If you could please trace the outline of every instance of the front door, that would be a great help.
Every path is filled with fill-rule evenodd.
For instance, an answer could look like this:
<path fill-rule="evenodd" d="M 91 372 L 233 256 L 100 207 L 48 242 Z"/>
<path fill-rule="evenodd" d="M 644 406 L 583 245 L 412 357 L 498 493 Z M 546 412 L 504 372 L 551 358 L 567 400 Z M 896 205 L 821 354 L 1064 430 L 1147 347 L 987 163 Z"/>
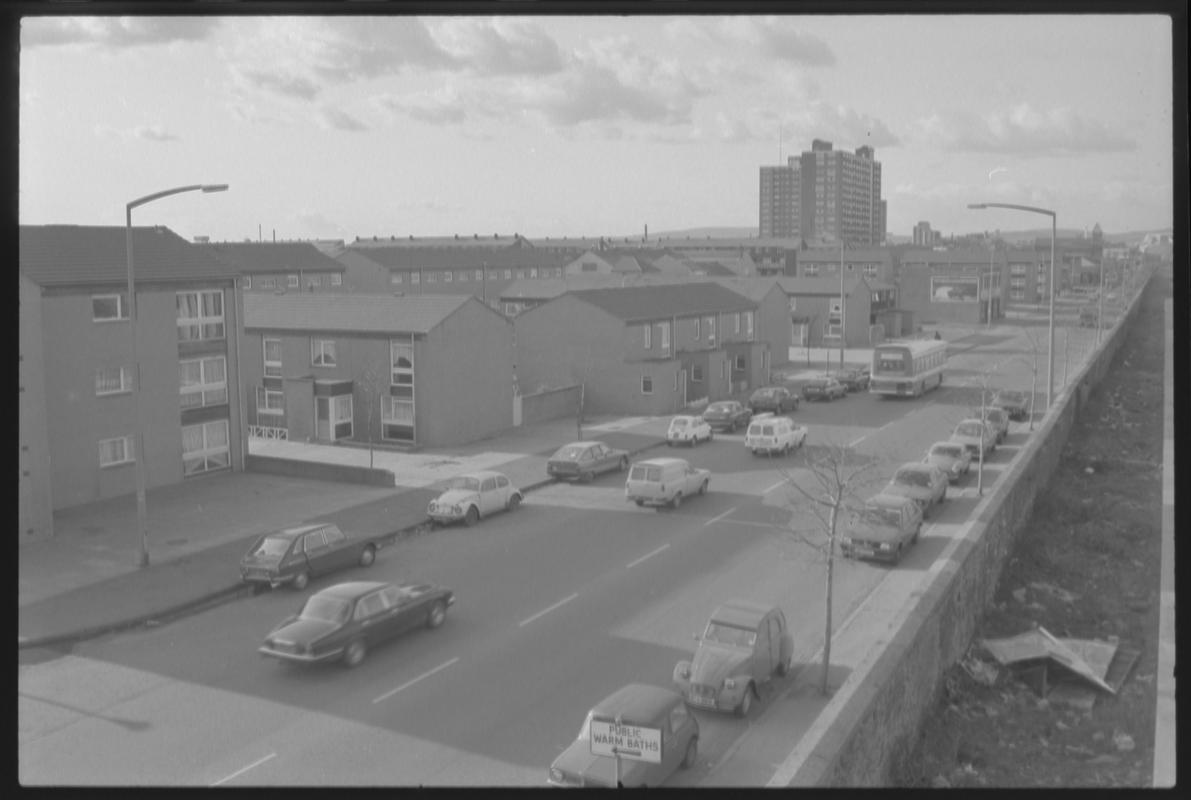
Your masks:
<path fill-rule="evenodd" d="M 315 427 L 316 439 L 324 441 L 333 441 L 333 430 L 331 420 L 331 405 L 332 399 L 328 397 L 315 397 L 316 422 Z"/>

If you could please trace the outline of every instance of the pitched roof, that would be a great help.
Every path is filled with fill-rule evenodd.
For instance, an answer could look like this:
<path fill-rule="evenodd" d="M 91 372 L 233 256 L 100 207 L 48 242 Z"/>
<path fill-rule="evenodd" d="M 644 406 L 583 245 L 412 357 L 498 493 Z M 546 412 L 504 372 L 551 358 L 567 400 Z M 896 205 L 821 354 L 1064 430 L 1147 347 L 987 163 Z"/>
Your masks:
<path fill-rule="evenodd" d="M 651 285 L 671 285 L 676 283 L 691 282 L 698 278 L 655 272 L 645 273 L 580 273 L 559 278 L 515 280 L 504 287 L 500 292 L 501 300 L 532 299 L 548 300 L 571 291 L 593 289 L 631 287 Z"/>
<path fill-rule="evenodd" d="M 126 284 L 128 269 L 125 226 L 21 225 L 19 229 L 19 269 L 34 283 L 44 286 L 111 284 Z M 132 231 L 135 280 L 182 282 L 235 279 L 239 272 L 167 228 L 159 226 L 134 227 Z"/>
<path fill-rule="evenodd" d="M 194 245 L 211 253 L 217 258 L 238 269 L 244 274 L 267 272 L 325 271 L 344 272 L 345 266 L 309 242 L 241 242 L 237 243 L 211 243 Z"/>
<path fill-rule="evenodd" d="M 430 295 L 400 296 L 349 294 L 286 294 L 244 293 L 244 328 L 310 331 L 339 331 L 369 333 L 427 333 L 467 302 L 480 302 L 471 295 Z"/>
<path fill-rule="evenodd" d="M 778 283 L 778 277 L 745 277 L 735 276 L 733 277 L 711 277 L 707 279 L 759 303 Z"/>
<path fill-rule="evenodd" d="M 347 251 L 360 253 L 379 265 L 392 269 L 417 270 L 479 269 L 485 267 L 492 269 L 538 267 L 554 268 L 564 266 L 574 259 L 572 254 L 537 250 L 531 247 L 483 247 L 479 246 L 457 247 L 375 246 L 359 247 L 352 245 Z"/>
<path fill-rule="evenodd" d="M 775 279 L 788 295 L 811 295 L 838 296 L 840 292 L 840 281 L 838 277 L 830 277 L 780 276 Z M 863 279 L 859 276 L 845 276 L 844 285 L 844 294 L 849 296 Z"/>
<path fill-rule="evenodd" d="M 700 282 L 629 286 L 622 288 L 606 288 L 574 291 L 569 293 L 577 298 L 596 306 L 625 321 L 636 321 L 688 316 L 707 313 L 756 309 L 755 303 L 739 294 L 714 283 Z"/>

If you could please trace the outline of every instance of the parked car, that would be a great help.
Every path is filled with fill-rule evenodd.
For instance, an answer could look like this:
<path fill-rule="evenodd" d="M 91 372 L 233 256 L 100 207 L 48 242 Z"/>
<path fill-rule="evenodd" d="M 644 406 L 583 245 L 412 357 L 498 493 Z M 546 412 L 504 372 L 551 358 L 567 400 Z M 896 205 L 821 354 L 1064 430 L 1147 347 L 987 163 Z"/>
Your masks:
<path fill-rule="evenodd" d="M 308 598 L 299 613 L 286 619 L 269 633 L 258 651 L 263 655 L 290 662 L 311 663 L 340 660 L 350 668 L 358 665 L 370 649 L 389 639 L 421 626 L 436 628 L 444 621 L 447 609 L 455 602 L 453 590 L 429 584 L 366 582 L 349 582 L 335 585 L 315 593 Z"/>
<path fill-rule="evenodd" d="M 921 531 L 923 515 L 919 504 L 910 498 L 899 495 L 879 494 L 868 499 L 863 507 L 849 514 L 840 542 L 841 553 L 844 557 L 880 560 L 898 563 L 905 551 L 917 541 Z"/>
<path fill-rule="evenodd" d="M 744 444 L 755 456 L 763 453 L 784 455 L 803 446 L 808 433 L 808 427 L 794 423 L 790 418 L 774 416 L 770 414 L 762 414 L 753 417 L 747 429 Z"/>
<path fill-rule="evenodd" d="M 798 396 L 794 394 L 787 388 L 783 386 L 770 386 L 757 389 L 749 396 L 748 405 L 754 415 L 763 412 L 770 412 L 778 414 L 783 414 L 797 409 L 799 401 Z"/>
<path fill-rule="evenodd" d="M 962 477 L 969 474 L 972 456 L 970 452 L 961 444 L 954 442 L 935 442 L 922 461 L 942 471 L 951 483 L 956 483 Z"/>
<path fill-rule="evenodd" d="M 972 455 L 973 460 L 988 456 L 996 447 L 996 433 L 990 424 L 977 417 L 965 419 L 958 423 L 949 440 L 962 444 Z"/>
<path fill-rule="evenodd" d="M 681 696 L 670 689 L 642 684 L 630 684 L 608 696 L 589 711 L 574 742 L 555 759 L 549 770 L 547 784 L 560 787 L 616 787 L 616 757 L 592 752 L 592 722 L 596 723 L 597 735 L 607 731 L 611 723 L 646 730 L 660 739 L 659 762 L 621 758 L 619 767 L 621 784 L 626 787 L 659 786 L 678 769 L 694 766 L 698 751 L 699 727 L 697 720 L 685 705 Z"/>
<path fill-rule="evenodd" d="M 304 525 L 273 532 L 258 537 L 240 562 L 241 581 L 262 586 L 266 584 L 274 588 L 283 584 L 290 584 L 294 589 L 301 590 L 307 586 L 309 578 L 357 565 L 368 566 L 374 562 L 376 553 L 381 545 L 377 538 L 348 536 L 337 525 L 325 523 Z"/>
<path fill-rule="evenodd" d="M 846 387 L 832 376 L 826 376 L 811 379 L 805 383 L 802 390 L 803 396 L 807 401 L 816 400 L 832 400 L 844 397 L 847 393 Z"/>
<path fill-rule="evenodd" d="M 612 471 L 626 471 L 630 461 L 628 451 L 611 447 L 600 441 L 580 441 L 565 445 L 557 450 L 547 461 L 547 473 L 556 479 L 588 481 L 597 475 Z"/>
<path fill-rule="evenodd" d="M 790 668 L 794 642 L 781 609 L 743 600 L 734 599 L 726 602 L 714 611 L 702 636 L 694 635 L 699 644 L 692 658 L 678 662 L 673 673 L 673 682 L 690 706 L 731 711 L 742 717 L 748 714 L 753 699 L 759 699 L 759 685 L 766 683 L 775 675 L 784 676 Z"/>
<path fill-rule="evenodd" d="M 991 405 L 1004 409 L 1011 420 L 1018 421 L 1026 420 L 1030 414 L 1029 399 L 1024 392 L 1013 390 L 999 390 L 992 396 Z"/>
<path fill-rule="evenodd" d="M 711 426 L 700 416 L 680 415 L 672 418 L 667 433 L 666 442 L 668 447 L 684 443 L 692 447 L 702 441 L 712 441 L 713 433 Z"/>
<path fill-rule="evenodd" d="M 857 367 L 847 367 L 833 374 L 833 375 L 840 383 L 844 385 L 848 392 L 864 391 L 868 389 L 870 380 L 870 367 L 866 365 Z"/>
<path fill-rule="evenodd" d="M 909 462 L 898 467 L 890 481 L 881 493 L 889 495 L 898 495 L 911 498 L 919 504 L 925 517 L 931 507 L 945 501 L 948 479 L 942 471 L 931 465 L 919 462 Z"/>
<path fill-rule="evenodd" d="M 481 518 L 502 510 L 516 511 L 523 499 L 521 491 L 512 485 L 504 474 L 493 471 L 477 471 L 452 478 L 446 490 L 428 504 L 428 514 L 433 522 L 444 524 L 461 520 L 468 526 L 472 526 Z"/>
<path fill-rule="evenodd" d="M 742 427 L 746 427 L 753 414 L 752 410 L 738 401 L 718 401 L 710 404 L 703 413 L 703 419 L 715 430 L 725 430 L 733 432 Z"/>
<path fill-rule="evenodd" d="M 994 406 L 989 405 L 984 408 L 984 417 L 994 430 L 995 436 L 995 443 L 1000 444 L 1008 435 L 1010 423 L 1008 414 L 1004 409 Z M 978 418 L 981 416 L 981 409 L 973 409 L 970 416 Z"/>
<path fill-rule="evenodd" d="M 626 499 L 640 506 L 652 505 L 660 508 L 666 506 L 677 509 L 685 498 L 697 494 L 705 494 L 709 486 L 710 470 L 693 467 L 685 460 L 677 458 L 656 458 L 635 463 L 631 467 L 625 488 Z"/>

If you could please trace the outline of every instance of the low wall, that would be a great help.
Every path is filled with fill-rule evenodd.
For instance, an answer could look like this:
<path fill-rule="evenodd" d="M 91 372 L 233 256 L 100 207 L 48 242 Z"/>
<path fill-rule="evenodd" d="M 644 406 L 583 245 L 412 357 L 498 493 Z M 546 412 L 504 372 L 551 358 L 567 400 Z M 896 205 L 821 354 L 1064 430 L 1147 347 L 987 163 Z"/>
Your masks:
<path fill-rule="evenodd" d="M 791 787 L 886 786 L 892 782 L 893 768 L 911 754 L 927 712 L 934 706 L 944 673 L 963 656 L 975 632 L 977 622 L 993 598 L 1006 556 L 1012 551 L 1017 533 L 1028 519 L 1039 490 L 1045 488 L 1056 469 L 1077 413 L 1111 364 L 1134 321 L 1139 304 L 1136 298 L 1120 323 L 1108 332 L 1102 347 L 1054 400 L 1055 408 L 1034 431 L 1011 466 L 998 481 L 932 567 L 921 592 L 909 602 L 892 626 L 891 637 L 854 670 L 830 701 L 807 736 L 815 739 L 798 743 L 802 763 L 781 768 L 774 778 Z"/>
<path fill-rule="evenodd" d="M 381 487 L 395 487 L 395 475 L 387 470 L 349 465 L 328 464 L 310 461 L 246 454 L 245 459 L 245 471 L 285 476 Z"/>
<path fill-rule="evenodd" d="M 574 385 L 554 389 L 550 389 L 527 395 L 521 395 L 521 425 L 529 425 L 575 415 L 578 410 L 580 386 Z"/>

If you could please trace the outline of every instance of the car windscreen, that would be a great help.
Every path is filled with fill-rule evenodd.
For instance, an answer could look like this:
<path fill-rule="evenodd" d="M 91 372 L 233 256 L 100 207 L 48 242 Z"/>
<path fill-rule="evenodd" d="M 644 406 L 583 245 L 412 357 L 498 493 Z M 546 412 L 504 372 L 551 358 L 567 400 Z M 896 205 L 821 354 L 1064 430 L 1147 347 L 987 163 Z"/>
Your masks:
<path fill-rule="evenodd" d="M 877 526 L 892 525 L 899 525 L 901 521 L 901 513 L 899 509 L 875 506 L 865 507 L 860 513 L 860 516 L 863 521 L 871 525 Z"/>
<path fill-rule="evenodd" d="M 713 403 L 708 406 L 707 411 L 718 413 L 728 413 L 732 411 L 732 406 L 727 403 Z"/>
<path fill-rule="evenodd" d="M 460 476 L 451 480 L 448 485 L 448 489 L 458 490 L 479 491 L 480 487 L 480 480 L 474 477 Z"/>
<path fill-rule="evenodd" d="M 350 611 L 350 602 L 339 598 L 314 595 L 307 601 L 300 614 L 301 618 L 336 623 L 346 620 Z"/>
<path fill-rule="evenodd" d="M 962 447 L 955 445 L 937 445 L 931 448 L 931 455 L 954 458 L 961 458 L 963 453 Z"/>
<path fill-rule="evenodd" d="M 775 396 L 777 393 L 776 389 L 761 389 L 756 392 L 754 396 L 760 398 L 767 398 Z"/>
<path fill-rule="evenodd" d="M 661 471 L 660 467 L 656 466 L 634 465 L 630 474 L 630 480 L 658 482 L 661 477 Z"/>
<path fill-rule="evenodd" d="M 706 641 L 740 647 L 752 647 L 756 640 L 756 631 L 728 624 L 712 621 L 708 625 L 703 637 Z"/>
<path fill-rule="evenodd" d="M 980 423 L 963 423 L 958 426 L 956 430 L 957 435 L 980 438 L 983 434 Z"/>
<path fill-rule="evenodd" d="M 894 479 L 896 483 L 913 486 L 926 487 L 930 487 L 930 477 L 926 472 L 919 470 L 902 469 L 898 471 L 895 475 Z"/>
<path fill-rule="evenodd" d="M 553 460 L 566 461 L 575 461 L 579 459 L 585 450 L 585 448 L 572 445 L 561 447 L 552 457 Z"/>
<path fill-rule="evenodd" d="M 748 435 L 757 436 L 763 435 L 766 436 L 774 436 L 774 427 L 771 425 L 751 425 L 748 431 Z"/>
<path fill-rule="evenodd" d="M 266 537 L 258 543 L 257 547 L 253 549 L 251 555 L 256 556 L 282 556 L 288 551 L 290 544 L 290 540 L 285 538 L 275 537 Z"/>
<path fill-rule="evenodd" d="M 685 427 L 689 424 L 689 420 L 685 418 L 676 418 L 671 421 L 670 428 L 678 428 Z"/>

